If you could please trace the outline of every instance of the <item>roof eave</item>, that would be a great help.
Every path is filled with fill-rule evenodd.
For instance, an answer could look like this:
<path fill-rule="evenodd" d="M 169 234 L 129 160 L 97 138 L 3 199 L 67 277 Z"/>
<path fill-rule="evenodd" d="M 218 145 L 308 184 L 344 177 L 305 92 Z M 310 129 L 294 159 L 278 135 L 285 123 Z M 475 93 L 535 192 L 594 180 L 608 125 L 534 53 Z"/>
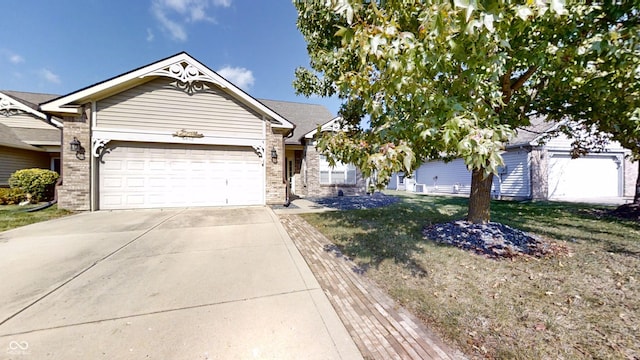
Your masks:
<path fill-rule="evenodd" d="M 0 146 L 4 146 L 5 147 L 19 149 L 33 151 L 42 152 L 46 152 L 46 151 L 35 146 L 30 145 L 26 143 L 21 144 L 9 143 L 0 142 Z"/>
<path fill-rule="evenodd" d="M 332 119 L 321 125 L 320 126 L 320 131 L 325 131 L 329 130 L 329 126 L 337 121 L 342 118 L 339 116 L 337 116 Z M 315 129 L 303 135 L 300 139 L 300 140 L 305 139 L 310 139 L 314 138 L 318 131 L 318 127 L 315 128 Z"/>

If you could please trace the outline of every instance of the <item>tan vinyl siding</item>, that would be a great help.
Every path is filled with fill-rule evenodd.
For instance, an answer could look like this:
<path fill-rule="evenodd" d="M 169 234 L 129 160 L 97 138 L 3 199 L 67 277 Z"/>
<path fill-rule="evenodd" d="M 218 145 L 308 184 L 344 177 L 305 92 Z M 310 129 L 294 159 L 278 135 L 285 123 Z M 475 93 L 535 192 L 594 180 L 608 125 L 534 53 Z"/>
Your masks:
<path fill-rule="evenodd" d="M 52 130 L 56 129 L 54 126 L 47 123 L 43 120 L 30 114 L 23 112 L 19 112 L 18 114 L 12 115 L 8 117 L 0 116 L 0 124 L 13 128 L 43 129 Z"/>
<path fill-rule="evenodd" d="M 259 115 L 225 93 L 214 87 L 206 92 L 198 92 L 190 95 L 183 91 L 175 88 L 169 83 L 175 81 L 167 78 L 159 78 L 97 102 L 97 126 L 103 128 L 109 128 L 174 132 L 181 129 L 200 132 L 207 136 L 214 136 L 238 138 L 261 138 L 263 126 Z"/>
<path fill-rule="evenodd" d="M 50 169 L 50 159 L 49 154 L 0 146 L 0 186 L 8 186 L 8 180 L 12 173 L 18 170 L 28 168 L 37 168 Z"/>

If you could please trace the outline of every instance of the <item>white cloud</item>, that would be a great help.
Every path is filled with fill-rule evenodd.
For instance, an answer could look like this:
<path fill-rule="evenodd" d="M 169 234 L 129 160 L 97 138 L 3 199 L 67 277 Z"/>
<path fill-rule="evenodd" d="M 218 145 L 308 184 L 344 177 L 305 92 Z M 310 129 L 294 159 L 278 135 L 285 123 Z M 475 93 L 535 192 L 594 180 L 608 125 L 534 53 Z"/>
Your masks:
<path fill-rule="evenodd" d="M 18 64 L 24 62 L 24 58 L 21 56 L 17 54 L 10 54 L 9 57 L 9 61 L 14 64 Z"/>
<path fill-rule="evenodd" d="M 11 51 L 7 49 L 1 49 L 0 47 L 0 55 L 8 61 L 13 64 L 16 64 L 23 63 L 25 60 L 22 56 Z"/>
<path fill-rule="evenodd" d="M 217 71 L 217 73 L 232 83 L 241 88 L 245 90 L 249 88 L 253 85 L 255 80 L 253 76 L 252 71 L 245 68 L 237 67 L 226 66 L 221 69 Z"/>
<path fill-rule="evenodd" d="M 210 6 L 217 7 L 227 7 L 231 6 L 231 0 L 152 0 L 151 5 L 152 14 L 157 19 L 164 30 L 168 31 L 171 36 L 174 40 L 183 41 L 187 41 L 187 34 L 183 23 L 192 23 L 204 21 L 215 23 L 215 19 L 206 12 Z"/>
<path fill-rule="evenodd" d="M 165 13 L 165 10 L 159 6 L 154 5 L 152 8 L 153 13 L 156 18 L 160 23 L 164 29 L 168 31 L 174 40 L 183 41 L 187 41 L 187 36 L 186 32 L 182 26 L 176 22 L 168 18 Z"/>
<path fill-rule="evenodd" d="M 153 41 L 155 36 L 154 35 L 153 31 L 149 28 L 147 28 L 147 35 L 146 39 L 148 42 L 152 42 Z"/>
<path fill-rule="evenodd" d="M 58 75 L 49 70 L 49 69 L 44 68 L 40 70 L 40 76 L 46 80 L 52 83 L 59 84 L 61 81 Z"/>
<path fill-rule="evenodd" d="M 200 21 L 208 21 L 215 22 L 215 20 L 207 15 L 203 7 L 195 7 L 191 9 L 190 9 L 189 13 L 190 13 L 189 21 L 195 22 Z"/>
<path fill-rule="evenodd" d="M 213 0 L 213 4 L 216 6 L 226 7 L 230 7 L 231 5 L 231 0 Z"/>

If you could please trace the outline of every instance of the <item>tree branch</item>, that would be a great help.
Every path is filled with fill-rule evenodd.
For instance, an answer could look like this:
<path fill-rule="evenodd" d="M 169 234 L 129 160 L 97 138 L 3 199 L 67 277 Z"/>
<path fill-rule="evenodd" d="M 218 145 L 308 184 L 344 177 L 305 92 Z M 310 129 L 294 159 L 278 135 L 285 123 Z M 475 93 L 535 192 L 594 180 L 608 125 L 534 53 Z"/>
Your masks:
<path fill-rule="evenodd" d="M 502 80 L 502 86 L 503 100 L 504 104 L 507 104 L 510 100 L 512 92 L 511 78 L 512 70 L 513 69 L 510 69 L 503 75 Z"/>
<path fill-rule="evenodd" d="M 517 79 L 511 83 L 510 88 L 512 92 L 517 91 L 535 72 L 538 68 L 538 66 L 531 66 L 528 70 Z"/>

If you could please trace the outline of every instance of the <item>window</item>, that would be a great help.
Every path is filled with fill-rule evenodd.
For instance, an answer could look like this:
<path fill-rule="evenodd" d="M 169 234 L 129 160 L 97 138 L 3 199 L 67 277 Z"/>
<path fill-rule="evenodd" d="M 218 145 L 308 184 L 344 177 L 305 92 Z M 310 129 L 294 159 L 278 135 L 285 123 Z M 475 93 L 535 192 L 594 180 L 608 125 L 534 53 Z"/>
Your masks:
<path fill-rule="evenodd" d="M 320 184 L 343 185 L 356 185 L 356 167 L 351 164 L 336 163 L 335 167 L 331 167 L 325 156 L 320 155 L 320 162 L 319 166 L 320 170 Z"/>

